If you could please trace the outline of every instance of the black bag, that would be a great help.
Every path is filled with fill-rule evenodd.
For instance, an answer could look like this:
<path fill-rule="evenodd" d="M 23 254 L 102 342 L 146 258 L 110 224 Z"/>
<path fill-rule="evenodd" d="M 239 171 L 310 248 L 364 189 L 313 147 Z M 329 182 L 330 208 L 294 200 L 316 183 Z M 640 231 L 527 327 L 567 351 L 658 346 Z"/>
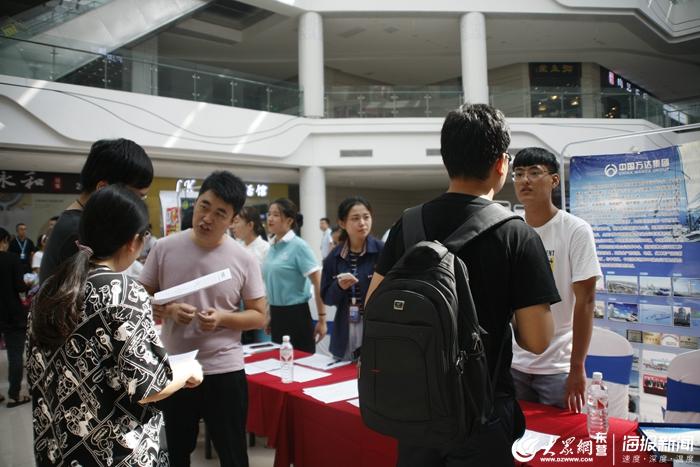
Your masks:
<path fill-rule="evenodd" d="M 480 327 L 469 286 L 467 269 L 461 259 L 455 255 L 463 246 L 481 234 L 517 216 L 499 204 L 493 203 L 477 211 L 442 244 L 436 241 L 419 241 L 425 238 L 422 220 L 422 205 L 408 209 L 403 217 L 405 253 L 388 273 L 365 306 L 359 388 L 360 408 L 364 423 L 373 430 L 412 444 L 429 447 L 443 447 L 463 441 L 489 419 L 493 404 L 493 390 L 483 342 L 486 332 Z"/>

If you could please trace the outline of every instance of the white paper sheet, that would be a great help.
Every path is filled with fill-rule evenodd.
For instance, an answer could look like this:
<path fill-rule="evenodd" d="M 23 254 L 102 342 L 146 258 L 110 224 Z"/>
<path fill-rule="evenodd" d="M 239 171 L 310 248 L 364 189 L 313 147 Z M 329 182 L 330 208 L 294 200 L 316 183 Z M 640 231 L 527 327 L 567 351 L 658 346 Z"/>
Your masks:
<path fill-rule="evenodd" d="M 245 363 L 245 372 L 247 375 L 251 375 L 280 369 L 280 360 L 271 358 L 255 362 Z"/>
<path fill-rule="evenodd" d="M 297 365 L 294 365 L 293 376 L 293 381 L 296 382 L 302 383 L 322 378 L 331 375 L 328 373 L 312 369 Z M 281 377 L 281 368 L 273 371 L 266 372 L 271 375 Z"/>
<path fill-rule="evenodd" d="M 355 399 L 351 399 L 346 401 L 347 402 L 350 404 L 359 408 L 360 407 L 360 403 L 359 398 Z"/>
<path fill-rule="evenodd" d="M 325 403 L 329 403 L 358 398 L 358 383 L 357 379 L 354 379 L 333 384 L 303 389 L 304 393 L 316 399 Z"/>
<path fill-rule="evenodd" d="M 151 302 L 157 305 L 165 304 L 203 289 L 210 287 L 226 280 L 231 279 L 231 271 L 227 268 L 178 285 L 158 292 L 154 296 Z"/>
<path fill-rule="evenodd" d="M 295 360 L 295 363 L 306 366 L 322 370 L 323 371 L 332 369 L 348 365 L 352 362 L 348 361 L 343 361 L 339 360 L 334 357 L 317 353 L 313 354 L 313 355 Z"/>
<path fill-rule="evenodd" d="M 171 366 L 176 366 L 192 361 L 196 360 L 196 357 L 198 353 L 198 350 L 194 350 L 186 353 L 172 355 L 168 355 L 168 360 Z"/>
<path fill-rule="evenodd" d="M 279 349 L 281 345 L 273 342 L 264 342 L 262 343 L 248 344 L 242 346 L 244 356 L 265 352 L 270 350 Z"/>

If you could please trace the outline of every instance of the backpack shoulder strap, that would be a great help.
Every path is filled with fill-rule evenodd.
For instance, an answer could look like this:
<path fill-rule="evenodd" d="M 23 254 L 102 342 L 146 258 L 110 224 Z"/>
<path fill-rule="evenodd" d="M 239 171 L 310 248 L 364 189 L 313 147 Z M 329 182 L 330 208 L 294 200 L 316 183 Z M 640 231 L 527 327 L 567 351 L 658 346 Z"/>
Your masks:
<path fill-rule="evenodd" d="M 412 246 L 426 239 L 425 231 L 424 229 L 422 212 L 423 204 L 412 207 L 405 210 L 402 216 L 402 225 L 404 245 L 404 251 L 406 251 Z"/>
<path fill-rule="evenodd" d="M 481 234 L 486 232 L 495 227 L 502 224 L 511 219 L 517 219 L 521 218 L 498 203 L 491 203 L 473 213 L 465 222 L 446 239 L 443 243 L 450 251 L 455 252 L 459 251 L 469 242 L 473 240 Z"/>

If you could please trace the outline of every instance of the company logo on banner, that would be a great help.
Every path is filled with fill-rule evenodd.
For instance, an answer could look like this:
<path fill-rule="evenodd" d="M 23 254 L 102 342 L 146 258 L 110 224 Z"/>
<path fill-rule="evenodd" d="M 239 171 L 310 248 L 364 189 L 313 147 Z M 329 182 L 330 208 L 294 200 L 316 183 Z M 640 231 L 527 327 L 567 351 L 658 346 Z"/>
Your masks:
<path fill-rule="evenodd" d="M 632 342 L 645 345 L 637 354 L 630 380 L 631 405 L 638 411 L 640 420 L 662 420 L 666 399 L 667 365 L 681 348 L 697 348 L 700 334 L 700 145 L 691 144 L 638 153 L 572 157 L 570 167 L 570 197 L 571 213 L 589 222 L 593 230 L 597 252 L 605 280 L 597 285 L 596 300 L 596 325 L 612 328 Z"/>

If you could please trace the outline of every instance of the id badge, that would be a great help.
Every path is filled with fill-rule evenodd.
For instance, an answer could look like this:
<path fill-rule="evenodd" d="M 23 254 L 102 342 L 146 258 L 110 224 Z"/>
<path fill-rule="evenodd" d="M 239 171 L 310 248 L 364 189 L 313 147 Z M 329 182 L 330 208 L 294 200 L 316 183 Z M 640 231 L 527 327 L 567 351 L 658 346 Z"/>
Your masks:
<path fill-rule="evenodd" d="M 351 305 L 349 308 L 349 321 L 353 323 L 356 323 L 360 321 L 360 316 L 359 307 L 355 305 Z"/>
<path fill-rule="evenodd" d="M 21 253 L 20 255 L 20 259 L 23 260 L 24 260 L 26 256 L 25 253 Z"/>

